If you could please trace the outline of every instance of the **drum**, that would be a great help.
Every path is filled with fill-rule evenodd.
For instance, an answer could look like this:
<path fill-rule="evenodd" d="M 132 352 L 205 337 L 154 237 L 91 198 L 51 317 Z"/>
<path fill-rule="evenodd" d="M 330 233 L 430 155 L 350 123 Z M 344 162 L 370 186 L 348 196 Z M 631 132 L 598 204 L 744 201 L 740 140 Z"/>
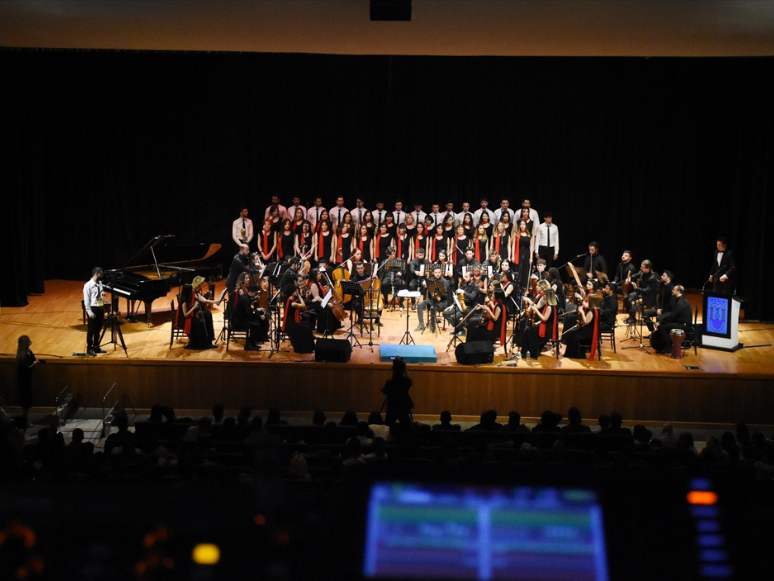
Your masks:
<path fill-rule="evenodd" d="M 670 347 L 669 343 L 661 333 L 654 331 L 650 337 L 650 345 L 652 349 L 658 353 Z"/>
<path fill-rule="evenodd" d="M 685 337 L 685 331 L 682 329 L 676 328 L 671 330 L 670 335 L 672 342 L 672 353 L 671 358 L 676 359 L 680 359 L 682 354 L 681 351 L 683 341 Z"/>

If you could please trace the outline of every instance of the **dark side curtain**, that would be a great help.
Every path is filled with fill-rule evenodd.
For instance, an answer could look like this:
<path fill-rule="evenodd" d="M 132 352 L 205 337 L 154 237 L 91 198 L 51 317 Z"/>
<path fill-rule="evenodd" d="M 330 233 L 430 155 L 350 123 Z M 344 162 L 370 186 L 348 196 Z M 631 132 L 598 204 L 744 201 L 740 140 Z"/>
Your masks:
<path fill-rule="evenodd" d="M 7 153 L 2 160 L 3 210 L 3 304 L 22 304 L 27 293 L 42 292 L 45 278 L 87 279 L 93 266 L 119 267 L 153 235 L 173 233 L 179 242 L 219 242 L 231 254 L 230 223 L 244 203 L 256 220 L 277 192 L 286 202 L 297 193 L 305 203 L 320 194 L 327 206 L 340 194 L 350 206 L 359 195 L 372 207 L 376 199 L 433 202 L 468 200 L 476 208 L 479 196 L 488 196 L 494 207 L 503 195 L 515 203 L 528 196 L 539 211 L 550 209 L 560 230 L 563 262 L 585 251 L 590 240 L 598 241 L 611 269 L 615 267 L 624 248 L 633 250 L 636 261 L 651 258 L 657 271 L 674 270 L 681 284 L 700 289 L 708 275 L 716 236 L 727 235 L 737 255 L 740 290 L 748 317 L 774 318 L 767 290 L 773 282 L 769 264 L 774 124 L 770 87 L 774 85 L 772 58 L 579 58 L 335 56 L 331 55 L 0 50 L 8 105 L 0 113 Z"/>

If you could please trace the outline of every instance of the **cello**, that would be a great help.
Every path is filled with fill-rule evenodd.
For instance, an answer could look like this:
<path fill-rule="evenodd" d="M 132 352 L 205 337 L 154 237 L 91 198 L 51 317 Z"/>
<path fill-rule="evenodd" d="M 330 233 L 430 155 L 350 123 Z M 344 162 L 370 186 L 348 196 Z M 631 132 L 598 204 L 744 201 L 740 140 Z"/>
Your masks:
<path fill-rule="evenodd" d="M 335 317 L 339 322 L 346 318 L 346 314 L 343 305 L 342 297 L 337 291 L 333 283 L 325 270 L 323 265 L 320 266 L 320 271 L 326 279 L 328 284 L 323 287 L 325 293 L 331 292 L 331 296 L 328 303 Z"/>

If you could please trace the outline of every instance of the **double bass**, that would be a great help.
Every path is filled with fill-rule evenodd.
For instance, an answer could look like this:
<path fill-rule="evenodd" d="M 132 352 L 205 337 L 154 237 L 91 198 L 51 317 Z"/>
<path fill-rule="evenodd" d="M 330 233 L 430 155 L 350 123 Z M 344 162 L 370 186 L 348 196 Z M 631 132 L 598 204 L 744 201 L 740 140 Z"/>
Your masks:
<path fill-rule="evenodd" d="M 328 306 L 330 306 L 335 318 L 339 321 L 345 320 L 346 316 L 341 295 L 337 291 L 333 283 L 322 265 L 320 267 L 320 271 L 326 279 L 327 283 L 323 288 L 323 291 L 327 294 L 330 290 L 331 296 L 328 302 Z"/>

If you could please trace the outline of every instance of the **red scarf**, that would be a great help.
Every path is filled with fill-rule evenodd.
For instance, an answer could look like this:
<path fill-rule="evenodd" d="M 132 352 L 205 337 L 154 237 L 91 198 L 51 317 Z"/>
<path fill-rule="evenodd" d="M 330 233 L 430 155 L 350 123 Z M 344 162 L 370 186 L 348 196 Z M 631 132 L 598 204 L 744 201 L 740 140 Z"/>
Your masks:
<path fill-rule="evenodd" d="M 337 238 L 337 253 L 341 255 L 343 255 L 343 241 L 342 236 L 340 233 Z"/>
<path fill-rule="evenodd" d="M 539 327 L 539 335 L 542 339 L 545 337 L 546 321 L 541 319 Z M 546 302 L 540 317 L 545 317 L 547 309 L 551 306 Z M 552 339 L 555 339 L 555 325 L 554 330 Z"/>
<path fill-rule="evenodd" d="M 402 253 L 402 244 L 403 236 L 399 235 L 397 241 L 397 257 L 401 259 L 403 258 Z"/>
<path fill-rule="evenodd" d="M 480 251 L 480 237 L 476 237 L 474 246 L 475 248 L 475 258 L 477 262 L 481 262 Z"/>
<path fill-rule="evenodd" d="M 515 252 L 514 261 L 516 265 L 519 265 L 520 243 L 520 238 L 523 236 L 519 235 L 518 234 L 515 248 Z"/>
<path fill-rule="evenodd" d="M 458 234 L 455 238 L 455 248 L 453 253 L 452 260 L 453 263 L 456 267 L 457 261 L 457 256 L 459 245 L 459 241 L 460 237 Z"/>
<path fill-rule="evenodd" d="M 292 304 L 294 297 L 292 296 L 287 299 L 284 311 L 282 330 L 283 332 L 287 330 L 287 321 L 289 313 L 292 308 Z M 301 319 L 299 310 L 295 309 L 294 315 L 294 319 L 295 323 L 300 323 Z"/>
<path fill-rule="evenodd" d="M 501 235 L 500 237 L 499 235 L 495 237 L 495 251 L 499 257 Z"/>
<path fill-rule="evenodd" d="M 594 329 L 592 337 L 591 348 L 588 360 L 593 361 L 596 355 L 597 346 L 599 338 L 599 313 L 598 308 L 595 307 L 594 310 L 595 316 L 594 325 Z"/>
<path fill-rule="evenodd" d="M 274 234 L 270 231 L 263 230 L 263 247 L 262 252 L 268 255 L 269 250 L 268 243 L 268 238 L 269 234 Z"/>

